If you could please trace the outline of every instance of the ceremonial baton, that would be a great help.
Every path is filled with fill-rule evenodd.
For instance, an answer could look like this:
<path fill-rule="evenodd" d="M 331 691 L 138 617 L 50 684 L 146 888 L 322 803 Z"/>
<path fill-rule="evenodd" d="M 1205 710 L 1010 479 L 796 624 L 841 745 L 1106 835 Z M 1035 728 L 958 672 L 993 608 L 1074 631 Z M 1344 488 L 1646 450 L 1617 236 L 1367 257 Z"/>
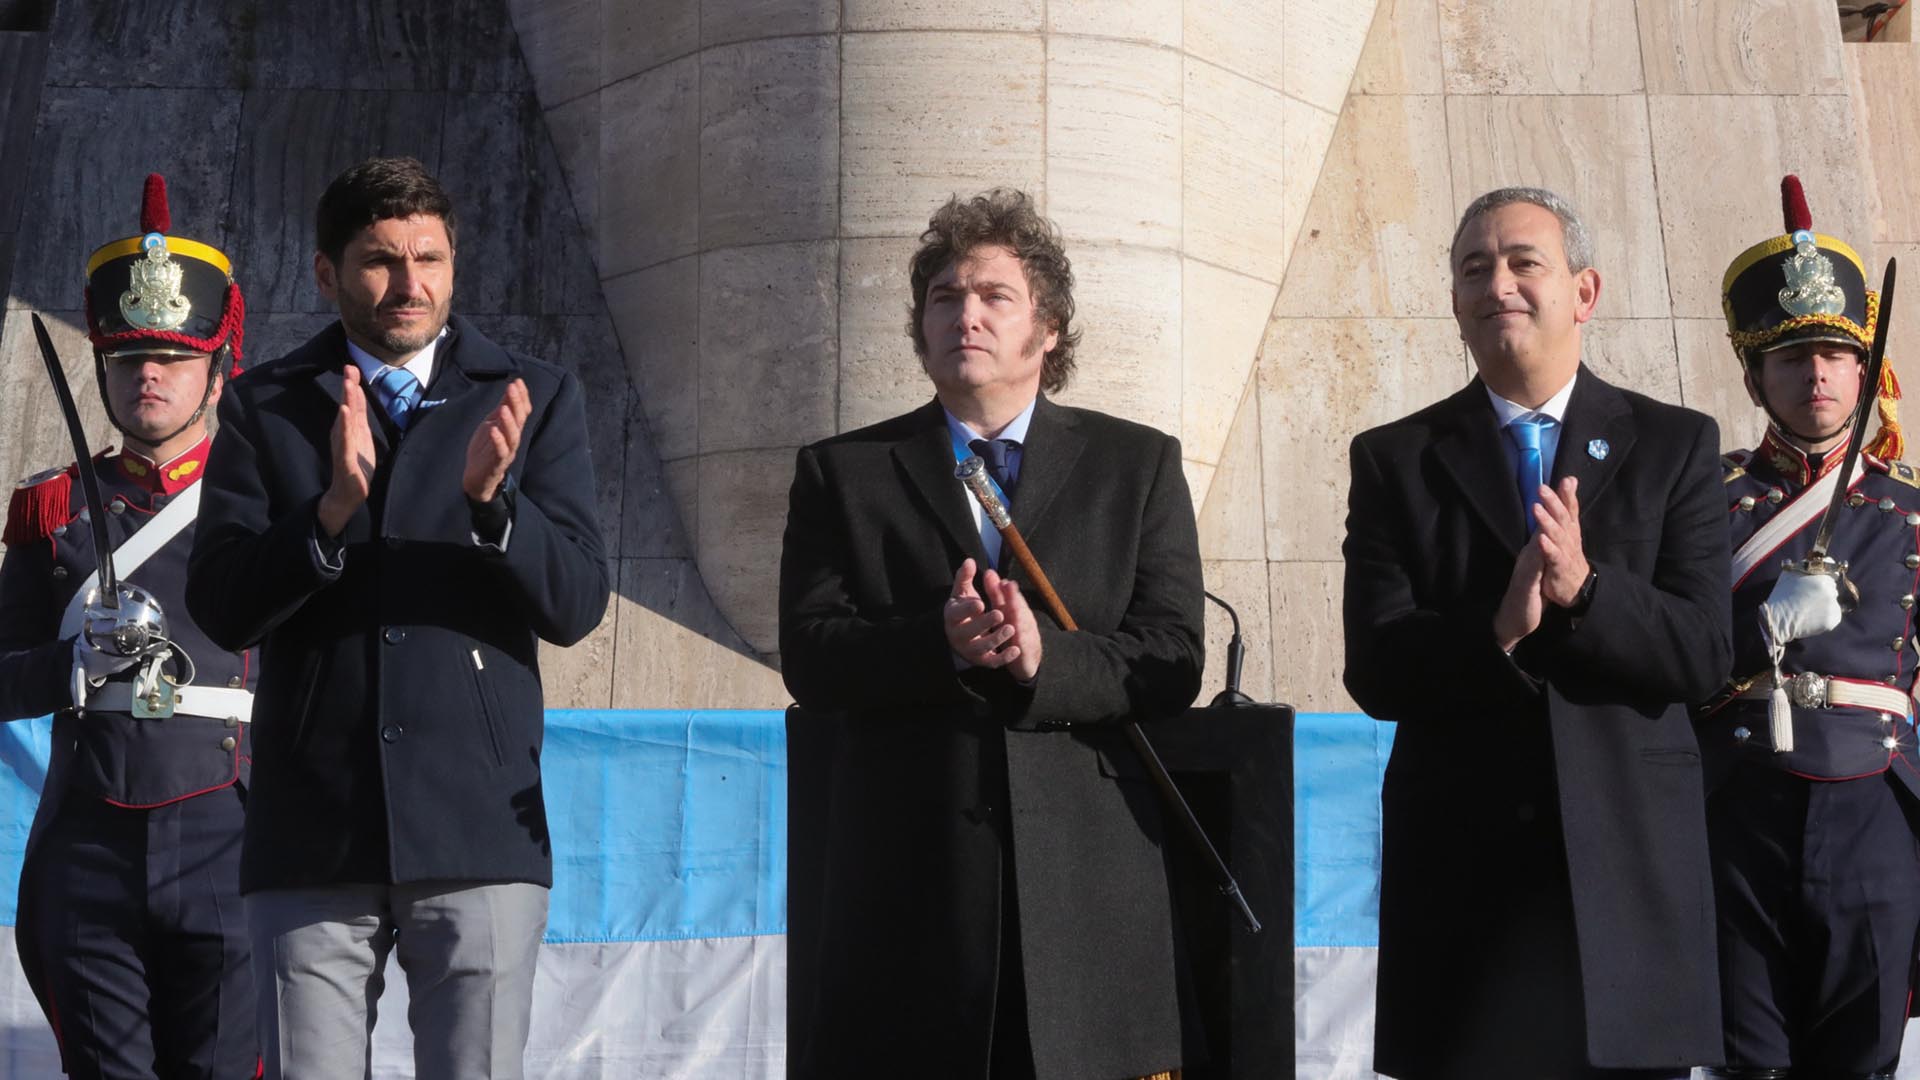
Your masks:
<path fill-rule="evenodd" d="M 1897 259 L 1889 257 L 1886 263 L 1881 289 L 1874 338 L 1867 358 L 1864 378 L 1846 454 L 1839 468 L 1836 486 L 1804 565 L 1808 572 L 1845 573 L 1828 555 L 1829 547 L 1839 517 L 1838 511 L 1847 497 L 1856 456 L 1861 450 L 1873 403 L 1877 398 L 1888 335 L 1896 279 Z"/>
<path fill-rule="evenodd" d="M 1189 836 L 1210 867 L 1219 891 L 1233 902 L 1251 932 L 1258 933 L 1262 928 L 1226 863 L 1216 849 L 1158 755 L 1137 723 L 1129 721 L 1119 725 L 1162 795 L 1172 816 L 1180 820 Z M 983 459 L 973 454 L 957 464 L 955 474 L 977 500 L 1061 627 L 1070 631 L 1079 629 L 1011 518 L 1008 509 L 988 479 Z"/>

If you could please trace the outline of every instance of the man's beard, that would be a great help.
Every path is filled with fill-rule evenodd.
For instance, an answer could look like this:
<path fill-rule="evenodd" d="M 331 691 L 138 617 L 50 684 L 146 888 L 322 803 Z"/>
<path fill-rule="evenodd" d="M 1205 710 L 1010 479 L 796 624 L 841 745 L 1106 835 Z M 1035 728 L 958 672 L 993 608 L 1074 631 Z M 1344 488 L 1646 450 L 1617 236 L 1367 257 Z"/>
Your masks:
<path fill-rule="evenodd" d="M 404 356 L 419 352 L 436 338 L 445 324 L 450 306 L 450 297 L 447 303 L 437 308 L 389 308 L 388 312 L 398 310 L 425 310 L 430 317 L 425 325 L 414 331 L 379 326 L 376 320 L 383 313 L 379 308 L 359 309 L 349 317 L 343 310 L 343 319 L 362 336 L 390 354 Z"/>

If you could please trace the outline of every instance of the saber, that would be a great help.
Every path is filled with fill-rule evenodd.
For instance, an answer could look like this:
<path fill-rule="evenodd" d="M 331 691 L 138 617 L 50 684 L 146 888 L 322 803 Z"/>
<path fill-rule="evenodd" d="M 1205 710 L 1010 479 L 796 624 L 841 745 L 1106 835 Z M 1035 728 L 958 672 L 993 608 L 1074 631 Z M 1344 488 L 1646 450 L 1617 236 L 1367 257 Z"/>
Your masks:
<path fill-rule="evenodd" d="M 1837 484 L 1804 565 L 1811 572 L 1844 573 L 1828 556 L 1829 546 L 1839 518 L 1838 512 L 1849 493 L 1848 489 L 1856 458 L 1863 444 L 1872 402 L 1877 398 L 1891 318 L 1898 259 L 1889 256 L 1884 272 L 1874 338 L 1868 355 L 1862 389 L 1846 454 L 1839 469 Z"/>
<path fill-rule="evenodd" d="M 80 417 L 51 337 L 40 316 L 33 312 L 30 317 L 39 348 L 69 433 L 76 458 L 76 467 L 88 511 L 99 571 L 99 603 L 106 608 L 119 608 L 119 588 L 112 561 L 113 550 L 107 525 L 104 502 Z"/>
<path fill-rule="evenodd" d="M 1221 894 L 1232 901 L 1252 934 L 1263 929 L 1227 865 L 1211 841 L 1157 753 L 1137 723 L 1128 721 L 1120 727 L 1172 812 L 1209 865 Z M 1078 627 L 1011 518 L 1008 509 L 989 480 L 983 458 L 973 454 L 959 463 L 954 473 L 978 501 L 1062 628 L 1074 632 Z"/>

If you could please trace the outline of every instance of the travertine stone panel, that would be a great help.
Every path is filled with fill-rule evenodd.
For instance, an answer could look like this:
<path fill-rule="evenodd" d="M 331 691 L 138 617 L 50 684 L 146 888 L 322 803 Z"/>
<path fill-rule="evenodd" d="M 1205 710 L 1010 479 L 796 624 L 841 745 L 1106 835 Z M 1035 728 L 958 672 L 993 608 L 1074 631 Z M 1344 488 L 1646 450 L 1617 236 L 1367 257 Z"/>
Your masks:
<path fill-rule="evenodd" d="M 0 331 L 0 482 L 10 496 L 14 483 L 40 471 L 65 466 L 74 460 L 72 445 L 41 357 L 27 310 L 7 310 Z M 83 314 L 78 311 L 41 311 L 83 420 L 90 450 L 96 451 L 119 442 L 119 434 L 107 421 L 99 398 L 90 348 L 86 339 Z"/>
<path fill-rule="evenodd" d="M 1832 5 L 1789 0 L 1638 0 L 1638 22 L 1648 92 L 1677 94 L 1728 93 L 1819 94 L 1845 92 L 1837 9 Z"/>
<path fill-rule="evenodd" d="M 1743 249 L 1781 231 L 1779 183 L 1783 173 L 1798 173 L 1805 185 L 1816 229 L 1848 239 L 1857 249 L 1867 244 L 1871 213 L 1860 197 L 1869 183 L 1855 145 L 1846 135 L 1852 124 L 1846 97 L 1698 96 L 1651 96 L 1649 100 L 1655 161 L 1660 177 L 1697 176 L 1703 162 L 1738 162 L 1740 167 L 1714 169 L 1711 182 L 1663 182 L 1658 189 L 1674 316 L 1706 319 L 1721 315 L 1719 288 L 1726 265 Z"/>
<path fill-rule="evenodd" d="M 1047 206 L 1049 215 L 1074 242 L 1111 241 L 1177 247 L 1181 233 L 1182 64 L 1177 52 L 1149 45 L 1056 35 L 1049 41 L 1047 76 Z"/>
<path fill-rule="evenodd" d="M 1133 0 L 1125 4 L 1115 4 L 1102 0 L 1048 0 L 1046 6 L 1047 28 L 1051 33 L 1113 38 L 1145 42 L 1179 48 L 1183 43 L 1184 0 Z"/>
<path fill-rule="evenodd" d="M 697 559 L 702 580 L 738 634 L 758 653 L 777 651 L 777 565 L 787 513 L 787 497 L 792 481 L 794 451 L 793 447 L 701 455 L 699 459 Z"/>
<path fill-rule="evenodd" d="M 1359 712 L 1342 683 L 1344 657 L 1341 612 L 1344 564 L 1337 562 L 1271 562 L 1269 572 L 1274 697 L 1302 711 Z"/>
<path fill-rule="evenodd" d="M 1144 248 L 1083 244 L 1073 247 L 1076 307 L 1083 337 L 1076 354 L 1076 369 L 1069 387 L 1057 397 L 1064 403 L 1103 411 L 1177 434 L 1181 420 L 1181 260 L 1172 252 Z"/>
<path fill-rule="evenodd" d="M 1682 389 L 1672 321 L 1668 319 L 1609 318 L 1591 320 L 1582 330 L 1582 363 L 1607 382 L 1670 403 L 1680 403 Z"/>
<path fill-rule="evenodd" d="M 1237 412 L 1243 411 L 1255 359 L 1278 291 L 1275 285 L 1193 260 L 1183 259 L 1181 349 L 1184 363 L 1180 435 L 1188 458 L 1215 463 Z"/>
<path fill-rule="evenodd" d="M 1202 564 L 1206 589 L 1225 600 L 1239 617 L 1243 653 L 1240 690 L 1257 702 L 1274 701 L 1272 669 L 1273 658 L 1268 565 L 1264 560 L 1208 560 Z M 1230 616 L 1210 600 L 1205 607 L 1205 642 L 1206 664 L 1196 705 L 1205 706 L 1227 685 L 1228 649 L 1234 628 Z"/>
<path fill-rule="evenodd" d="M 1185 0 L 1184 52 L 1190 57 L 1225 69 L 1274 90 L 1284 90 L 1283 25 L 1287 3 L 1274 3 L 1261 0 Z"/>
<path fill-rule="evenodd" d="M 700 35 L 703 48 L 736 41 L 786 36 L 826 33 L 839 28 L 840 4 L 834 0 L 703 0 L 700 4 Z M 605 0 L 610 3 L 620 3 L 624 0 Z"/>
<path fill-rule="evenodd" d="M 1915 419 L 1920 413 L 1920 243 L 1881 243 L 1875 245 L 1876 261 L 1869 266 L 1878 287 L 1887 258 L 1897 258 L 1900 264 L 1910 268 L 1905 273 L 1917 277 L 1904 277 L 1896 290 L 1886 362 L 1894 367 L 1904 393 L 1905 423 L 1914 434 L 1909 437 L 1909 459 L 1920 460 L 1920 419 Z M 1905 281 L 1913 281 L 1917 287 L 1907 287 Z"/>
<path fill-rule="evenodd" d="M 702 5 L 700 0 L 647 0 L 643 3 L 626 0 L 600 0 L 603 39 L 599 47 L 601 84 L 610 84 L 694 51 L 699 46 Z"/>
<path fill-rule="evenodd" d="M 1267 508 L 1267 557 L 1272 560 L 1337 559 L 1344 531 L 1350 439 L 1363 430 L 1402 417 L 1461 388 L 1470 373 L 1452 319 L 1276 319 L 1269 329 L 1258 373 L 1264 503 Z"/>
<path fill-rule="evenodd" d="M 852 34 L 842 39 L 842 236 L 919 235 L 931 210 L 953 193 L 968 195 L 999 184 L 1041 193 L 1044 174 L 1044 50 L 1039 35 L 917 33 Z M 994 72 L 992 79 L 975 79 L 983 71 Z"/>
<path fill-rule="evenodd" d="M 1672 321 L 1678 346 L 1682 401 L 1687 407 L 1712 415 L 1720 426 L 1722 451 L 1755 447 L 1764 431 L 1766 421 L 1762 411 L 1751 403 L 1744 388 L 1740 364 L 1728 343 L 1724 319 L 1677 319 Z"/>
<path fill-rule="evenodd" d="M 1278 313 L 1289 316 L 1449 316 L 1447 251 L 1454 221 L 1442 98 L 1425 96 L 1373 97 L 1355 95 L 1348 100 L 1326 158 L 1281 290 Z"/>
<path fill-rule="evenodd" d="M 1034 32 L 1041 29 L 1045 6 L 1042 0 L 842 0 L 847 31 L 939 30 L 956 31 L 1015 31 Z"/>
<path fill-rule="evenodd" d="M 1186 482 L 1191 503 L 1197 508 L 1204 500 L 1211 487 L 1215 474 L 1218 470 L 1215 466 L 1184 458 L 1181 463 L 1182 474 Z"/>
<path fill-rule="evenodd" d="M 689 561 L 681 559 L 621 559 L 616 647 L 613 665 L 612 707 L 735 708 L 780 708 L 790 701 L 778 673 L 751 655 L 737 634 L 719 618 L 698 573 Z"/>
<path fill-rule="evenodd" d="M 290 312 L 286 313 L 248 313 L 243 344 L 245 367 L 249 369 L 282 357 L 303 345 L 314 336 L 338 321 L 337 314 L 325 312 Z"/>
<path fill-rule="evenodd" d="M 339 172 L 373 155 L 412 155 L 440 174 L 442 131 L 448 96 L 440 92 L 396 93 L 261 89 L 247 93 L 239 121 L 240 131 L 277 133 L 277 137 L 240 139 L 235 157 L 220 159 L 220 190 L 224 196 L 231 167 L 231 214 L 235 221 L 231 246 L 226 247 L 251 311 L 333 311 L 313 282 L 314 212 L 321 194 Z M 114 188 L 123 191 L 147 170 L 141 166 Z M 138 187 L 129 196 L 137 208 Z M 176 224 L 186 224 L 176 212 Z"/>
<path fill-rule="evenodd" d="M 1634 0 L 1438 0 L 1441 36 L 1447 91 L 1454 94 L 1616 94 L 1641 92 L 1643 83 Z"/>
<path fill-rule="evenodd" d="M 1197 520 L 1202 558 L 1213 560 L 1265 560 L 1267 526 L 1264 505 L 1258 384 L 1250 380 L 1205 496 L 1196 492 Z"/>
<path fill-rule="evenodd" d="M 597 264 L 603 279 L 691 253 L 697 250 L 700 194 L 699 150 L 700 142 L 699 57 L 688 56 L 607 87 L 602 93 L 602 115 L 619 119 L 602 127 L 599 196 L 600 240 Z"/>
<path fill-rule="evenodd" d="M 832 241 L 725 249 L 700 256 L 699 447 L 702 454 L 772 446 L 795 447 L 834 433 L 837 338 L 838 250 Z"/>
<path fill-rule="evenodd" d="M 1189 58 L 1185 61 L 1186 113 L 1183 141 L 1185 254 L 1277 283 L 1286 269 L 1291 237 L 1287 234 L 1284 180 L 1289 163 L 1284 152 L 1286 99 L 1280 92 L 1219 67 Z"/>
<path fill-rule="evenodd" d="M 232 85 L 242 82 L 250 50 L 249 35 L 240 19 L 212 17 L 187 18 L 177 5 L 122 3 L 101 7 L 71 3 L 49 5 L 53 17 L 48 30 L 51 40 L 46 74 L 49 87 L 101 86 L 127 88 Z M 181 62 L 187 56 L 206 64 Z M 341 13 L 350 20 L 361 13 Z"/>
<path fill-rule="evenodd" d="M 623 557 L 688 557 L 693 550 L 690 531 L 682 529 L 682 515 L 668 484 L 663 467 L 654 449 L 649 426 L 639 404 L 637 391 L 627 394 L 626 461 L 625 495 L 616 552 Z"/>
<path fill-rule="evenodd" d="M 1289 95 L 1329 112 L 1339 112 L 1347 95 L 1378 4 L 1364 0 L 1288 0 L 1276 5 L 1282 15 L 1283 79 L 1279 87 Z"/>
<path fill-rule="evenodd" d="M 603 0 L 508 0 L 508 7 L 521 52 L 534 86 L 543 104 L 549 109 L 600 89 L 606 80 L 602 77 Z M 605 4 L 611 8 L 626 8 L 629 4 Z"/>
<path fill-rule="evenodd" d="M 875 423 L 918 407 L 931 398 L 934 393 L 906 330 L 911 303 L 908 261 L 918 244 L 914 238 L 842 240 L 839 289 L 840 323 L 837 430 L 847 431 Z"/>
<path fill-rule="evenodd" d="M 1283 207 L 1283 234 L 1287 257 L 1291 257 L 1328 155 L 1338 124 L 1338 115 L 1287 97 L 1282 104 L 1282 128 L 1286 166 L 1282 179 Z"/>
<path fill-rule="evenodd" d="M 530 94 L 449 94 L 441 150 L 448 162 L 487 162 L 488 169 L 450 168 L 442 179 L 458 212 L 457 306 L 466 311 L 528 315 L 601 315 L 590 246 L 579 225 L 537 103 Z"/>
<path fill-rule="evenodd" d="M 601 108 L 603 97 L 598 91 L 582 95 L 545 111 L 545 127 L 553 141 L 555 153 L 567 183 L 580 229 L 596 264 L 598 260 L 600 228 L 598 198 L 603 115 Z"/>
<path fill-rule="evenodd" d="M 629 373 L 637 391 L 660 458 L 670 461 L 691 455 L 698 451 L 700 326 L 699 256 L 690 256 L 605 280 L 603 287 Z"/>
<path fill-rule="evenodd" d="M 662 463 L 662 473 L 667 491 L 673 504 L 679 508 L 680 521 L 691 550 L 697 550 L 700 460 L 697 456 Z M 793 463 L 790 459 L 786 467 L 791 473 Z"/>
<path fill-rule="evenodd" d="M 731 245 L 825 238 L 833 236 L 837 221 L 839 156 L 838 103 L 839 81 L 838 38 L 824 35 L 749 42 L 705 50 L 701 57 L 700 244 L 708 250 Z"/>
<path fill-rule="evenodd" d="M 1373 95 L 1440 94 L 1444 92 L 1438 11 L 1432 0 L 1378 0 L 1371 28 L 1353 78 L 1352 93 Z"/>
<path fill-rule="evenodd" d="M 1913 106 L 1920 101 L 1920 43 L 1877 43 L 1846 46 L 1846 57 L 1858 75 L 1852 82 L 1854 107 L 1871 165 L 1878 208 L 1876 239 L 1920 243 L 1920 128 L 1920 111 Z"/>
<path fill-rule="evenodd" d="M 178 233 L 228 250 L 226 215 L 232 162 L 241 111 L 240 92 L 223 90 L 154 90 L 118 91 L 50 85 L 43 90 L 31 162 L 8 155 L 8 169 L 30 171 L 24 201 L 30 221 L 22 220 L 7 306 L 62 310 L 79 307 L 87 256 L 101 244 L 138 233 L 142 186 L 149 171 L 166 174 Z M 155 140 L 153 130 L 199 132 L 201 137 Z"/>
<path fill-rule="evenodd" d="M 1636 317 L 1667 316 L 1669 309 L 1651 146 L 1644 99 L 1637 97 L 1470 97 L 1450 97 L 1446 103 L 1456 210 L 1461 211 L 1481 193 L 1508 185 L 1546 186 L 1571 199 L 1594 235 L 1597 265 L 1602 275 L 1602 309 L 1606 314 Z"/>
<path fill-rule="evenodd" d="M 610 583 L 613 594 L 601 623 L 583 639 L 572 646 L 563 648 L 546 641 L 539 642 L 539 662 L 544 707 L 550 709 L 603 709 L 613 707 L 613 690 L 618 642 L 617 626 L 624 603 L 620 594 L 621 584 L 617 579 L 620 562 L 614 562 L 610 568 L 617 577 Z"/>
<path fill-rule="evenodd" d="M 227 16 L 176 20 L 190 28 L 218 22 L 249 28 L 241 9 L 256 18 L 233 63 L 246 66 L 231 79 L 232 85 L 354 89 L 384 92 L 411 90 L 524 93 L 532 90 L 505 4 L 495 0 L 452 0 L 428 5 L 390 4 L 260 4 L 243 9 L 225 8 Z M 189 41 L 163 54 L 183 86 L 204 84 L 194 63 L 180 63 L 181 57 L 218 57 L 207 42 Z M 117 7 L 180 12 L 178 6 L 126 4 Z M 117 49 L 121 36 L 106 38 Z"/>

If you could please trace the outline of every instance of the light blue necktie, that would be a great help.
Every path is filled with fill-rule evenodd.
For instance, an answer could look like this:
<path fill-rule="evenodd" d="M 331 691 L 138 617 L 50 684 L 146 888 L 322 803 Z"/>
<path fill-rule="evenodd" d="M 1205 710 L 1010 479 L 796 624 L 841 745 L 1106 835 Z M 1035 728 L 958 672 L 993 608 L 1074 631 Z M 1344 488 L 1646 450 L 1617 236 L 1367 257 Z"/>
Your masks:
<path fill-rule="evenodd" d="M 371 384 L 379 396 L 383 406 L 401 432 L 407 431 L 411 416 L 420 400 L 422 393 L 418 379 L 404 368 L 386 366 Z"/>
<path fill-rule="evenodd" d="M 1523 504 L 1523 513 L 1529 536 L 1538 528 L 1532 509 L 1540 502 L 1539 489 L 1545 482 L 1542 448 L 1542 436 L 1547 427 L 1556 422 L 1550 417 L 1534 415 L 1516 419 L 1506 426 L 1506 432 L 1518 449 L 1517 480 Z"/>

